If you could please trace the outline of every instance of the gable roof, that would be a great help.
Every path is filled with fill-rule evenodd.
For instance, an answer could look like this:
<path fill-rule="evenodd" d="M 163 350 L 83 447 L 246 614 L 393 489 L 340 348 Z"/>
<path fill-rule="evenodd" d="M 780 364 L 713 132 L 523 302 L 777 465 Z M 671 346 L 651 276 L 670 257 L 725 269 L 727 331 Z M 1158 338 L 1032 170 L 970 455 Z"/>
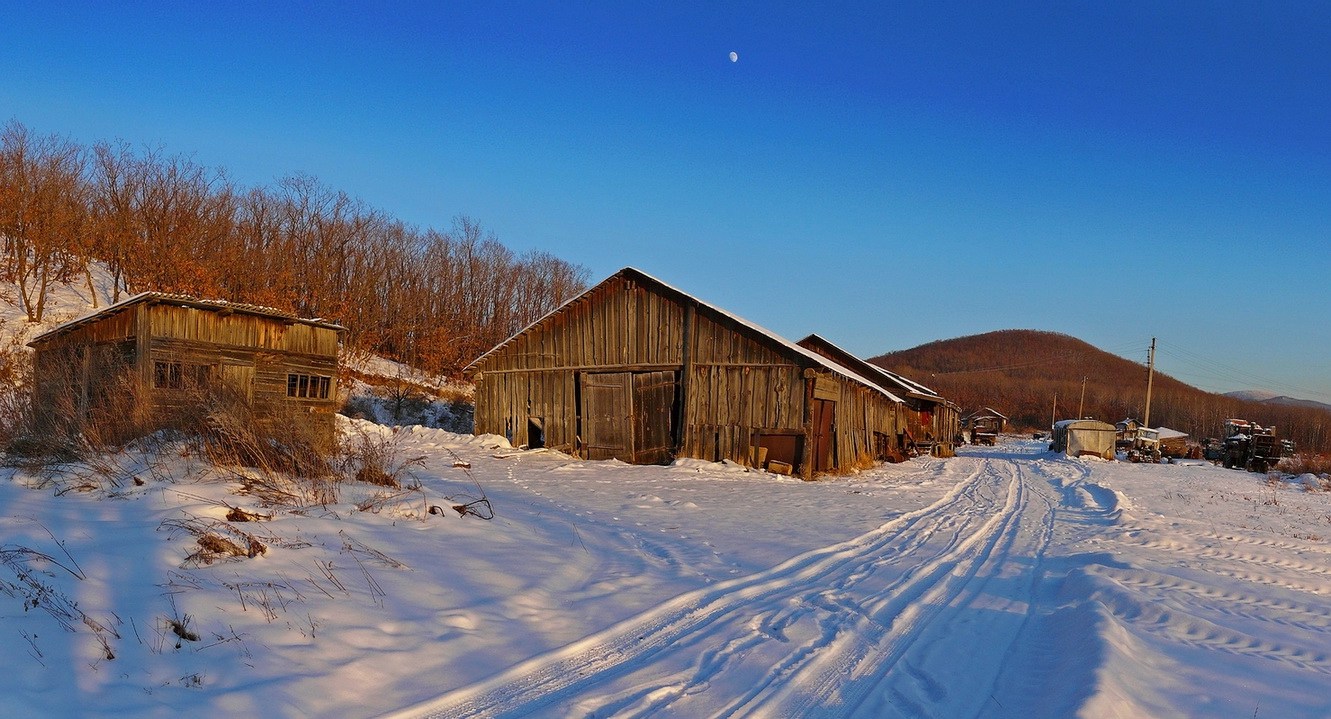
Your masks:
<path fill-rule="evenodd" d="M 698 308 L 733 322 L 748 332 L 780 347 L 786 351 L 845 378 L 850 379 L 886 397 L 893 402 L 902 403 L 901 399 L 875 382 L 848 368 L 784 338 L 762 327 L 674 287 L 634 267 L 625 267 L 561 305 L 514 334 L 464 367 L 466 374 L 475 371 L 482 362 L 513 342 L 519 337 L 557 316 L 576 303 L 612 281 L 626 279 L 649 285 L 680 302 L 694 305 Z"/>
<path fill-rule="evenodd" d="M 1005 420 L 1009 419 L 1007 416 L 988 406 L 984 406 L 967 416 L 965 419 L 972 419 L 988 417 L 995 417 Z"/>
<path fill-rule="evenodd" d="M 912 398 L 941 403 L 947 401 L 925 386 L 857 357 L 815 333 L 810 335 L 799 341 L 799 345 L 805 347 L 815 346 L 824 348 L 837 356 L 837 360 L 873 379 L 886 391 L 899 393 Z"/>
<path fill-rule="evenodd" d="M 33 346 L 50 340 L 139 304 L 165 304 L 214 311 L 253 315 L 330 329 L 340 332 L 346 328 L 319 318 L 311 319 L 300 318 L 293 313 L 270 307 L 211 299 L 200 299 L 185 295 L 149 291 L 137 294 L 73 320 L 66 322 L 36 336 L 27 345 Z"/>
<path fill-rule="evenodd" d="M 854 355 L 823 337 L 815 333 L 807 336 L 798 342 L 799 346 L 815 351 L 820 348 L 834 355 L 834 360 L 854 370 L 873 381 L 888 394 L 899 393 L 910 398 L 941 402 L 942 398 L 934 394 L 918 392 L 915 388 L 923 385 L 907 382 L 901 377 Z"/>

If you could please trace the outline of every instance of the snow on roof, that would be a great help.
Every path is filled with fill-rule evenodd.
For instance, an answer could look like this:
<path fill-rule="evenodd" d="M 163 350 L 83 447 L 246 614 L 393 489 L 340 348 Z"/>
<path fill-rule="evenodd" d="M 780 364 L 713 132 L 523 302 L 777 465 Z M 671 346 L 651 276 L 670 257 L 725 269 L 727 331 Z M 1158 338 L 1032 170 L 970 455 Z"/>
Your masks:
<path fill-rule="evenodd" d="M 855 359 L 862 368 L 869 370 L 869 375 L 873 380 L 885 379 L 896 384 L 906 391 L 907 395 L 933 401 L 946 401 L 935 395 L 916 392 L 900 380 L 899 376 L 893 374 L 880 367 L 858 357 L 821 336 L 815 333 L 796 344 L 802 347 L 804 342 L 811 341 L 823 344 L 835 351 Z M 891 390 L 875 381 L 882 390 L 895 397 Z"/>
<path fill-rule="evenodd" d="M 317 318 L 312 319 L 302 318 L 290 312 L 271 307 L 213 299 L 201 299 L 186 295 L 149 291 L 137 294 L 57 326 L 34 337 L 28 344 L 39 343 L 118 312 L 138 303 L 170 304 L 216 311 L 224 310 L 287 320 L 342 331 L 345 327 Z"/>
<path fill-rule="evenodd" d="M 1189 436 L 1187 433 L 1169 428 L 1165 427 L 1158 427 L 1156 430 L 1159 439 L 1166 439 L 1183 438 Z"/>
<path fill-rule="evenodd" d="M 1098 420 L 1088 419 L 1067 419 L 1056 422 L 1053 427 L 1063 429 L 1067 428 L 1088 429 L 1102 429 L 1115 430 L 1114 426 Z"/>
<path fill-rule="evenodd" d="M 464 372 L 470 371 L 487 358 L 533 328 L 560 313 L 575 302 L 590 294 L 613 279 L 628 275 L 634 275 L 639 279 L 644 279 L 681 296 L 707 310 L 724 317 L 760 335 L 790 351 L 806 358 L 828 370 L 857 382 L 897 403 L 904 403 L 900 398 L 852 370 L 784 338 L 756 324 L 698 298 L 634 267 L 629 266 L 622 269 L 547 313 L 476 359 L 464 368 Z"/>

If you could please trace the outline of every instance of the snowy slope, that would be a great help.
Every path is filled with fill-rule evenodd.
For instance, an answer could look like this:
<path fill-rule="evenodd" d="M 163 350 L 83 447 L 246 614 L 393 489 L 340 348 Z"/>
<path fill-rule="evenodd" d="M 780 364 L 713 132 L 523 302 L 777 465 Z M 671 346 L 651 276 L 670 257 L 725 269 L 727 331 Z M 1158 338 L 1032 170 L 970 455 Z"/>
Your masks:
<path fill-rule="evenodd" d="M 1265 485 L 1263 477 L 1200 464 L 1152 465 L 1068 460 L 1021 441 L 812 483 L 693 460 L 662 468 L 578 461 L 553 452 L 508 450 L 501 439 L 346 422 L 346 429 L 389 438 L 422 485 L 397 497 L 372 485 L 344 484 L 339 501 L 298 510 L 261 506 L 233 480 L 178 453 L 120 455 L 101 468 L 43 476 L 14 469 L 0 470 L 0 532 L 9 560 L 0 570 L 0 701 L 17 715 L 140 716 L 502 716 L 1317 717 L 1331 716 L 1331 546 L 1331 497 L 1314 477 Z M 271 520 L 242 526 L 269 547 L 266 554 L 203 565 L 187 561 L 198 546 L 183 526 L 221 519 L 231 505 L 274 515 Z M 475 498 L 483 490 L 494 504 L 494 521 L 426 511 Z M 29 567 L 51 591 L 30 607 L 14 566 Z M 65 596 L 94 623 L 57 620 L 55 596 Z M 178 639 L 171 622 L 185 622 L 200 640 Z M 17 548 L 35 549 L 76 571 L 69 571 Z"/>

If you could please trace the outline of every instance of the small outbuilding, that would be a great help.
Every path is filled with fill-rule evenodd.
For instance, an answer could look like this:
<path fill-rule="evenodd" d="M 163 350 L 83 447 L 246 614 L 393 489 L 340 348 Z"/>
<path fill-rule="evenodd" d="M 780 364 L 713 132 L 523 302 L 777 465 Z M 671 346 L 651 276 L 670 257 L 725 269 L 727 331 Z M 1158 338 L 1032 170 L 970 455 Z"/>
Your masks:
<path fill-rule="evenodd" d="M 632 268 L 625 268 L 523 329 L 470 364 L 466 370 L 476 384 L 475 432 L 503 435 L 516 446 L 556 448 L 587 459 L 613 459 L 642 464 L 668 463 L 680 457 L 733 462 L 811 477 L 820 473 L 840 473 L 868 465 L 898 450 L 897 437 L 906 420 L 904 401 L 862 374 Z"/>
<path fill-rule="evenodd" d="M 902 398 L 905 405 L 905 423 L 900 432 L 899 443 L 907 454 L 920 453 L 943 457 L 955 456 L 955 439 L 958 433 L 959 407 L 925 386 L 862 359 L 845 350 L 816 334 L 812 334 L 799 341 L 799 345 L 852 369 L 864 377 L 873 381 L 886 391 Z"/>
<path fill-rule="evenodd" d="M 972 443 L 994 445 L 998 436 L 1006 430 L 1008 417 L 998 411 L 986 406 L 974 412 L 962 419 L 962 427 Z"/>
<path fill-rule="evenodd" d="M 1155 428 L 1158 434 L 1160 454 L 1167 457 L 1186 457 L 1189 451 L 1189 435 L 1184 432 L 1165 427 Z"/>
<path fill-rule="evenodd" d="M 50 330 L 32 339 L 36 376 L 34 400 L 41 411 L 53 419 L 103 428 L 102 441 L 122 441 L 144 432 L 176 425 L 183 414 L 198 405 L 203 392 L 224 389 L 252 409 L 255 421 L 275 424 L 297 422 L 310 428 L 313 441 L 331 443 L 334 438 L 334 414 L 337 408 L 338 340 L 343 327 L 320 319 L 304 319 L 274 308 L 146 291 Z"/>
<path fill-rule="evenodd" d="M 1130 445 L 1136 439 L 1138 430 L 1143 426 L 1141 422 L 1133 418 L 1126 418 L 1116 423 L 1116 429 L 1117 439 L 1121 445 Z"/>
<path fill-rule="evenodd" d="M 1092 455 L 1107 459 L 1113 459 L 1115 454 L 1116 427 L 1108 423 L 1089 419 L 1071 419 L 1057 422 L 1054 426 L 1051 447 L 1051 451 L 1064 453 L 1073 457 Z"/>

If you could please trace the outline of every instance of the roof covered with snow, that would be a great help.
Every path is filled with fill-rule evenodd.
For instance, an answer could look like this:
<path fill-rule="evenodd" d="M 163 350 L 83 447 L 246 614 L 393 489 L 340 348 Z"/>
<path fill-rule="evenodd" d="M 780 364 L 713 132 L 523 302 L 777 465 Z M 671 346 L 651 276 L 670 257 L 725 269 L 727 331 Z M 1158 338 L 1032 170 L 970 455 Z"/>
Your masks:
<path fill-rule="evenodd" d="M 1169 428 L 1165 427 L 1159 427 L 1154 431 L 1156 431 L 1159 439 L 1164 440 L 1168 439 L 1185 438 L 1189 436 L 1187 433 Z"/>
<path fill-rule="evenodd" d="M 29 345 L 35 345 L 120 312 L 132 306 L 140 304 L 166 304 L 212 311 L 238 313 L 273 318 L 340 331 L 346 330 L 342 326 L 317 318 L 312 319 L 302 318 L 290 312 L 271 307 L 213 299 L 202 299 L 185 295 L 150 291 L 140 293 L 55 327 L 33 338 Z"/>
<path fill-rule="evenodd" d="M 1069 419 L 1056 422 L 1054 426 L 1057 429 L 1079 429 L 1116 431 L 1114 426 L 1102 421 L 1091 419 Z"/>

